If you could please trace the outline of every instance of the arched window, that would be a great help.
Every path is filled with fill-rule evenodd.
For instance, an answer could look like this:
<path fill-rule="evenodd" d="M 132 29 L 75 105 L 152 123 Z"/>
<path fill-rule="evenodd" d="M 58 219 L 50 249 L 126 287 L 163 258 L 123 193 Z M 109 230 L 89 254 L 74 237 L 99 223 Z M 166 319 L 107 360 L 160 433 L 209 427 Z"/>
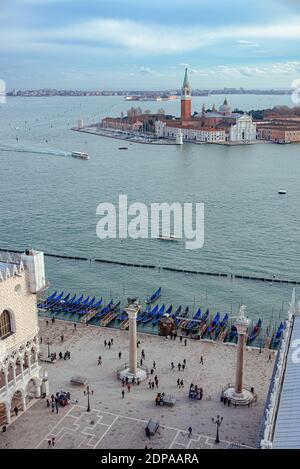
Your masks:
<path fill-rule="evenodd" d="M 0 338 L 4 338 L 5 337 L 13 332 L 12 330 L 11 317 L 9 311 L 5 310 L 0 314 Z"/>

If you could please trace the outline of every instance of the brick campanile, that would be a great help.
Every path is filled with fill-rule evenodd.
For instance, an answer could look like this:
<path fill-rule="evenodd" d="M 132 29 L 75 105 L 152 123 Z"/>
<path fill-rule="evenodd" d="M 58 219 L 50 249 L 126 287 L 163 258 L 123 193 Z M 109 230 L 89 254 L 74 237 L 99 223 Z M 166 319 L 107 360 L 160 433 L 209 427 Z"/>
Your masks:
<path fill-rule="evenodd" d="M 183 83 L 181 95 L 181 120 L 183 121 L 187 121 L 191 119 L 191 89 L 188 78 L 187 70 L 186 68 L 185 73 L 184 81 Z"/>

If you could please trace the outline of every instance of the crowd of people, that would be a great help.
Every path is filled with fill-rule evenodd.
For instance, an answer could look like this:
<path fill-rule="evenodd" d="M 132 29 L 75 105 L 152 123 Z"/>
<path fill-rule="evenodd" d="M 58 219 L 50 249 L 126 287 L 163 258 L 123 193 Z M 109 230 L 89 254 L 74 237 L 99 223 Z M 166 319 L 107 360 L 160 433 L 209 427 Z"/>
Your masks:
<path fill-rule="evenodd" d="M 189 396 L 191 399 L 198 400 L 202 400 L 203 395 L 203 391 L 202 387 L 198 387 L 198 386 L 191 383 L 190 386 L 189 392 Z"/>

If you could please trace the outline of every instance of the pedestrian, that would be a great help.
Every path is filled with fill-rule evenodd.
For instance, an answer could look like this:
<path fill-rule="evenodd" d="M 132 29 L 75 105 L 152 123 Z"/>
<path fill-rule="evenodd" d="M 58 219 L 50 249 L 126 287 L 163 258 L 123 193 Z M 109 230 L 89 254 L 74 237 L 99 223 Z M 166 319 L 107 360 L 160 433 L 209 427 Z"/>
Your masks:
<path fill-rule="evenodd" d="M 184 359 L 183 362 L 184 365 L 186 365 L 186 359 Z"/>
<path fill-rule="evenodd" d="M 99 356 L 98 361 L 98 365 L 101 365 L 102 364 L 102 360 L 101 356 Z"/>
<path fill-rule="evenodd" d="M 184 388 L 184 383 L 182 379 L 180 382 L 180 387 Z"/>
<path fill-rule="evenodd" d="M 62 333 L 61 338 L 61 342 L 65 341 L 64 340 L 64 335 Z"/>
<path fill-rule="evenodd" d="M 229 398 L 228 397 L 228 401 L 227 404 L 228 402 L 228 407 L 230 407 L 231 403 L 231 399 Z"/>
<path fill-rule="evenodd" d="M 48 398 L 46 402 L 48 409 L 50 406 L 50 402 Z"/>
<path fill-rule="evenodd" d="M 141 357 L 140 362 L 141 367 L 143 364 L 143 359 Z"/>
<path fill-rule="evenodd" d="M 122 391 L 122 398 L 124 398 L 125 392 L 123 388 Z"/>
<path fill-rule="evenodd" d="M 52 443 L 50 439 L 48 441 L 48 448 L 51 448 L 51 445 Z"/>
<path fill-rule="evenodd" d="M 50 321 L 46 320 L 46 324 L 48 327 L 49 322 Z"/>
<path fill-rule="evenodd" d="M 15 406 L 14 411 L 17 418 L 18 414 L 19 411 L 17 406 Z"/>
<path fill-rule="evenodd" d="M 268 362 L 271 362 L 272 360 L 272 355 L 270 354 L 269 353 Z"/>
<path fill-rule="evenodd" d="M 171 369 L 173 370 L 175 367 L 174 363 L 172 361 L 171 363 Z"/>
<path fill-rule="evenodd" d="M 178 377 L 177 382 L 177 387 L 180 387 L 180 380 Z"/>
<path fill-rule="evenodd" d="M 180 343 L 182 343 L 182 339 L 183 339 L 181 335 L 180 337 Z"/>
<path fill-rule="evenodd" d="M 151 375 L 154 373 L 154 369 L 152 367 L 150 371 Z"/>
<path fill-rule="evenodd" d="M 121 350 L 118 355 L 120 361 L 122 355 Z"/>
<path fill-rule="evenodd" d="M 185 339 L 184 342 L 184 346 L 188 345 L 187 344 L 187 339 Z"/>
<path fill-rule="evenodd" d="M 75 331 L 77 326 L 76 323 L 74 323 L 74 329 Z"/>
<path fill-rule="evenodd" d="M 149 389 L 151 389 L 151 381 L 150 379 L 148 383 Z"/>
<path fill-rule="evenodd" d="M 192 429 L 191 425 L 188 429 L 189 435 L 188 433 L 188 437 L 191 437 L 192 435 Z"/>
<path fill-rule="evenodd" d="M 43 338 L 41 336 L 40 338 L 40 342 L 42 345 L 43 342 Z"/>
<path fill-rule="evenodd" d="M 182 370 L 183 372 L 185 368 L 185 364 L 183 364 L 182 366 Z"/>
<path fill-rule="evenodd" d="M 200 364 L 204 365 L 203 358 L 203 357 L 201 354 L 200 360 Z"/>
<path fill-rule="evenodd" d="M 178 363 L 178 371 L 182 370 L 181 369 L 181 363 Z"/>
<path fill-rule="evenodd" d="M 110 342 L 111 342 L 111 345 L 113 345 L 113 337 Z"/>
<path fill-rule="evenodd" d="M 224 407 L 226 404 L 228 399 L 225 395 L 223 398 Z"/>
<path fill-rule="evenodd" d="M 125 379 L 123 376 L 122 381 L 122 385 L 124 388 L 125 384 Z"/>
<path fill-rule="evenodd" d="M 141 354 L 143 359 L 145 359 L 145 351 L 143 350 L 142 349 Z"/>
<path fill-rule="evenodd" d="M 139 348 L 140 344 L 140 343 L 139 339 L 137 343 L 137 348 Z"/>
<path fill-rule="evenodd" d="M 53 400 L 52 403 L 52 413 L 54 413 L 55 404 Z"/>
<path fill-rule="evenodd" d="M 111 341 L 109 341 L 108 344 L 109 350 L 111 347 Z"/>
<path fill-rule="evenodd" d="M 131 386 L 128 382 L 127 386 L 128 392 L 130 392 Z"/>
<path fill-rule="evenodd" d="M 104 341 L 104 347 L 108 346 L 107 345 L 107 341 L 105 339 Z"/>
<path fill-rule="evenodd" d="M 52 437 L 52 447 L 56 446 L 55 445 L 55 437 Z"/>
<path fill-rule="evenodd" d="M 176 340 L 177 336 L 177 332 L 175 331 L 173 335 L 174 342 Z"/>
<path fill-rule="evenodd" d="M 57 401 L 55 405 L 56 409 L 56 414 L 58 414 L 58 403 Z"/>
<path fill-rule="evenodd" d="M 157 362 L 153 361 L 153 369 L 156 369 L 156 363 Z"/>
<path fill-rule="evenodd" d="M 155 383 L 156 383 L 156 387 L 158 388 L 159 380 L 158 382 L 158 378 Z"/>

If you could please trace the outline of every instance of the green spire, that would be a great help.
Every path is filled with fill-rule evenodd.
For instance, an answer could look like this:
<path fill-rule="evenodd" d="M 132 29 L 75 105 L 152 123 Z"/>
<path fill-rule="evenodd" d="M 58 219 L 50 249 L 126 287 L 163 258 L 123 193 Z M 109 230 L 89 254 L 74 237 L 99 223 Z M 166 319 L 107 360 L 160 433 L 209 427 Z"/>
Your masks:
<path fill-rule="evenodd" d="M 225 105 L 229 104 L 227 102 L 227 98 L 225 96 L 224 105 Z"/>
<path fill-rule="evenodd" d="M 190 88 L 190 86 L 188 78 L 187 67 L 185 70 L 184 82 L 183 83 L 183 88 Z"/>

